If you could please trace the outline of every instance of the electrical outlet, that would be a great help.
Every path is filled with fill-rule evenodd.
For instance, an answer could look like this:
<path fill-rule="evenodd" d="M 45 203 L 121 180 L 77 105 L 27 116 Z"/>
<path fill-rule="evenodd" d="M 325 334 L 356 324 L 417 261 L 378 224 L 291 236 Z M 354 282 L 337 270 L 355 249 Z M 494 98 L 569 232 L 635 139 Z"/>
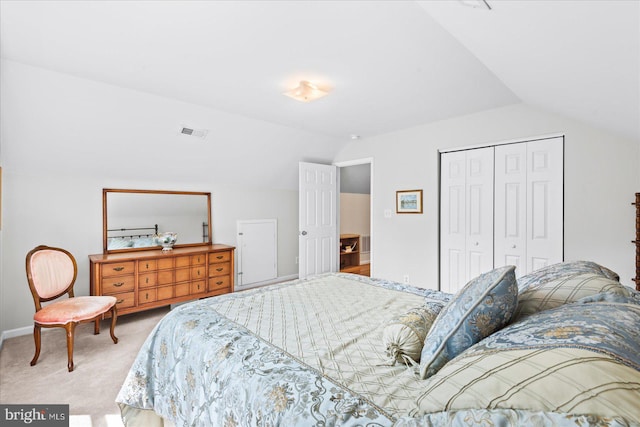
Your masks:
<path fill-rule="evenodd" d="M 409 282 L 409 275 L 404 275 L 403 278 L 404 283 L 408 284 Z"/>

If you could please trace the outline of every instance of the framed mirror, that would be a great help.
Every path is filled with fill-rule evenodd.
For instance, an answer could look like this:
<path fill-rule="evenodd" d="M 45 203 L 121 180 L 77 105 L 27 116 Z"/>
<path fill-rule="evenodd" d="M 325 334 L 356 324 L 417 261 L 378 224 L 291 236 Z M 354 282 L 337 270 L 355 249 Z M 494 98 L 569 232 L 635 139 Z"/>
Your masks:
<path fill-rule="evenodd" d="M 103 253 L 109 253 L 142 250 L 156 250 L 162 248 L 156 235 L 168 232 L 178 233 L 174 247 L 203 246 L 212 244 L 211 205 L 211 193 L 201 192 L 146 190 L 120 189 L 103 189 Z"/>

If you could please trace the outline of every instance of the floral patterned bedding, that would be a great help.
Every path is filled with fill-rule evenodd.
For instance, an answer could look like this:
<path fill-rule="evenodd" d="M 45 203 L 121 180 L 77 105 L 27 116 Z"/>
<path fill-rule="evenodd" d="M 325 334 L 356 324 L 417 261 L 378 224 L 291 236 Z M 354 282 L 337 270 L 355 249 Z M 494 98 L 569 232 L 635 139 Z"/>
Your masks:
<path fill-rule="evenodd" d="M 385 324 L 413 307 L 428 303 L 448 303 L 452 295 L 364 277 L 337 273 L 198 301 L 175 308 L 158 324 L 141 349 L 118 396 L 124 422 L 128 427 L 156 425 L 203 426 L 358 426 L 581 425 L 625 426 L 640 425 L 640 308 L 636 294 L 629 290 L 630 298 L 617 296 L 614 303 L 604 298 L 568 304 L 527 317 L 509 325 L 461 353 L 428 379 L 420 379 L 416 367 L 390 363 L 381 339 Z"/>

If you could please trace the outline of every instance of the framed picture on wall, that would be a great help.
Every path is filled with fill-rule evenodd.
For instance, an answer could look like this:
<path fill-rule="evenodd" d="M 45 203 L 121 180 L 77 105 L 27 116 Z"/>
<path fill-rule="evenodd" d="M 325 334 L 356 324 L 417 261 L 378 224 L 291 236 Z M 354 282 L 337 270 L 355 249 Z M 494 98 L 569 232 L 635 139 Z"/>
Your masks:
<path fill-rule="evenodd" d="M 421 214 L 423 211 L 422 190 L 403 190 L 401 191 L 396 191 L 396 213 L 416 213 Z"/>

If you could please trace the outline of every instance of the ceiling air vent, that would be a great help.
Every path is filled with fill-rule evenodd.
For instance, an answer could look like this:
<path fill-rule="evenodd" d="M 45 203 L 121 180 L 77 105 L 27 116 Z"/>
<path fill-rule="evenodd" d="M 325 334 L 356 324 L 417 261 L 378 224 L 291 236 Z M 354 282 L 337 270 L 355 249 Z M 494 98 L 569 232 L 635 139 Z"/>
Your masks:
<path fill-rule="evenodd" d="M 179 134 L 182 135 L 197 137 L 203 139 L 206 137 L 209 131 L 206 129 L 197 129 L 185 126 L 181 126 L 179 130 Z"/>

